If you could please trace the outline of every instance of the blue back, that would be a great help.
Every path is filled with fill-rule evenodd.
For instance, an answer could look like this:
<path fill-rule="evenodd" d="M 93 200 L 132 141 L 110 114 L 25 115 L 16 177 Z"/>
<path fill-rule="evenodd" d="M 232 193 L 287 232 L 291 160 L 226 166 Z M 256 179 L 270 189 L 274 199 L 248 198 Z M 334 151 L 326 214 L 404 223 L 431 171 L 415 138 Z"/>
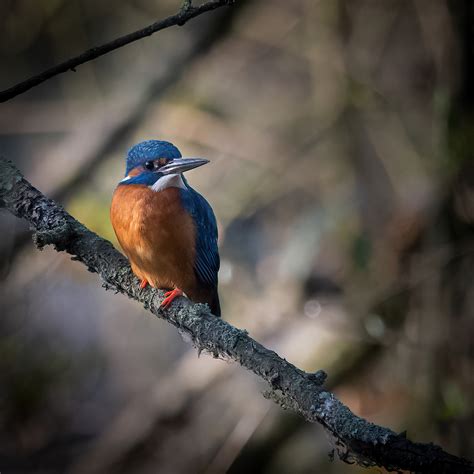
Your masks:
<path fill-rule="evenodd" d="M 196 226 L 197 235 L 195 271 L 198 278 L 201 283 L 208 287 L 217 288 L 218 278 L 218 272 L 220 265 L 220 260 L 218 252 L 217 240 L 218 234 L 215 216 L 211 207 L 205 198 L 188 185 L 185 180 L 186 188 L 181 190 L 181 194 L 183 205 L 193 218 Z"/>

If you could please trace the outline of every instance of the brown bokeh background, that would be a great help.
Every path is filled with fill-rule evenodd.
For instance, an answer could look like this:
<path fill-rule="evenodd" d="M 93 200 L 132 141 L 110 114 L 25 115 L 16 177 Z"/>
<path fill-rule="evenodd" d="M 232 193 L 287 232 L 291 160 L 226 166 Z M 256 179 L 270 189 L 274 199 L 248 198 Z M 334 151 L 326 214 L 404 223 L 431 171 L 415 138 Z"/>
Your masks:
<path fill-rule="evenodd" d="M 123 174 L 126 149 L 140 140 L 152 138 L 171 140 L 185 155 L 206 157 L 213 163 L 188 174 L 189 182 L 210 200 L 219 221 L 221 262 L 220 283 L 223 317 L 306 371 L 327 370 L 328 384 L 355 413 L 409 435 L 413 440 L 437 442 L 456 455 L 473 456 L 474 169 L 472 159 L 474 128 L 474 7 L 469 0 L 247 0 L 198 18 L 182 28 L 169 29 L 66 73 L 0 106 L 0 154 L 13 160 L 36 187 L 62 203 L 76 218 L 117 245 L 108 217 L 111 194 Z M 0 471 L 7 473 L 242 473 L 359 473 L 364 469 L 329 460 L 330 442 L 320 426 L 313 426 L 260 396 L 265 387 L 254 377 L 233 364 L 196 353 L 173 328 L 123 296 L 103 291 L 99 277 L 55 250 L 36 251 L 24 224 L 1 212 L 0 345 Z M 177 11 L 179 1 L 10 0 L 0 3 L 1 89 L 68 57 Z"/>

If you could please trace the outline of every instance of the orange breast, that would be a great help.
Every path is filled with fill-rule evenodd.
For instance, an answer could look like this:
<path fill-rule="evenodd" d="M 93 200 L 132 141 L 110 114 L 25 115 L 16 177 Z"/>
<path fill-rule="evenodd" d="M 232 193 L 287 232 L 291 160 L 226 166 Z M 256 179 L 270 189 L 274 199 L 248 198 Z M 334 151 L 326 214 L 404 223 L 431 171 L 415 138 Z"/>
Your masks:
<path fill-rule="evenodd" d="M 153 287 L 164 288 L 180 288 L 192 298 L 196 293 L 197 283 L 194 271 L 195 245 L 195 227 L 191 217 L 182 206 L 180 198 L 179 189 L 171 187 L 159 192 L 155 192 L 145 186 L 131 184 L 118 186 L 114 194 L 111 207 L 111 220 L 117 237 L 125 253 L 130 260 L 133 272 L 141 279 L 146 279 Z"/>

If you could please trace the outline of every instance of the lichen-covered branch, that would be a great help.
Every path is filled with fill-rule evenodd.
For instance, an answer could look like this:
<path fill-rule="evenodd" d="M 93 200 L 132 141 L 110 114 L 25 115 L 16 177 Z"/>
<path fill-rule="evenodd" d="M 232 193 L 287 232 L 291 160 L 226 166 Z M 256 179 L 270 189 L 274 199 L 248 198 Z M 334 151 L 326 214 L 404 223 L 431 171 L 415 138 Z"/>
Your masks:
<path fill-rule="evenodd" d="M 144 28 L 122 36 L 99 46 L 91 48 L 76 56 L 67 60 L 0 92 L 0 102 L 5 102 L 16 96 L 21 94 L 55 76 L 70 71 L 75 71 L 76 68 L 81 65 L 138 40 L 142 39 L 164 29 L 174 26 L 182 26 L 190 20 L 204 13 L 229 4 L 233 3 L 234 0 L 211 0 L 198 6 L 193 6 L 191 1 L 184 1 L 182 7 L 177 13 L 162 20 L 153 23 Z"/>
<path fill-rule="evenodd" d="M 81 262 L 91 271 L 99 274 L 105 287 L 120 292 L 141 303 L 153 314 L 164 319 L 188 335 L 198 350 L 208 352 L 216 356 L 233 360 L 263 379 L 270 385 L 267 395 L 283 406 L 299 413 L 308 421 L 320 423 L 332 436 L 336 451 L 342 460 L 368 466 L 379 465 L 389 469 L 431 473 L 472 473 L 474 465 L 470 462 L 445 452 L 439 446 L 411 442 L 403 435 L 373 424 L 355 415 L 330 392 L 323 388 L 325 374 L 320 371 L 315 374 L 306 373 L 252 339 L 245 330 L 240 330 L 212 315 L 206 305 L 195 304 L 182 297 L 166 312 L 159 308 L 164 293 L 159 290 L 139 288 L 138 280 L 133 276 L 127 261 L 110 243 L 92 232 L 71 216 L 58 204 L 44 196 L 25 179 L 11 162 L 0 159 L 0 205 L 18 217 L 28 220 L 34 233 L 34 241 L 40 249 L 46 245 L 52 245 L 59 251 L 65 251 L 72 255 L 73 259 Z"/>

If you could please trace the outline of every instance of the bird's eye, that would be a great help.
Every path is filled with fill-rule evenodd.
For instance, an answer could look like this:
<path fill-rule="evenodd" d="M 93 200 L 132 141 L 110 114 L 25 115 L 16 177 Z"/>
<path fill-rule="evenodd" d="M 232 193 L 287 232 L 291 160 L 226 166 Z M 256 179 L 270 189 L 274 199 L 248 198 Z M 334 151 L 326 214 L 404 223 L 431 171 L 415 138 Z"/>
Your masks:
<path fill-rule="evenodd" d="M 144 168 L 150 171 L 153 171 L 155 168 L 155 163 L 152 161 L 146 161 L 144 165 Z"/>

